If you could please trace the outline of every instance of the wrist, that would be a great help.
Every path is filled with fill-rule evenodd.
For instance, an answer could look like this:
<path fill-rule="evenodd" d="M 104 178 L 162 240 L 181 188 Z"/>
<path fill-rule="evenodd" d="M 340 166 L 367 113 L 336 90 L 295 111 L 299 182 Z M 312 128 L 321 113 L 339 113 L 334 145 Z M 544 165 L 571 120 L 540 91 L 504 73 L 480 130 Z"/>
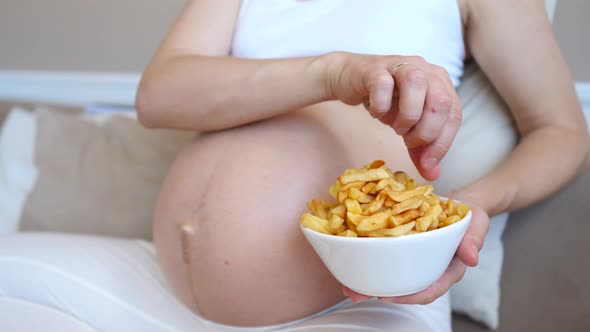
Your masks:
<path fill-rule="evenodd" d="M 518 189 L 513 185 L 507 185 L 504 181 L 485 179 L 485 178 L 476 182 L 455 190 L 449 193 L 450 197 L 458 199 L 460 201 L 465 201 L 466 203 L 475 205 L 483 209 L 490 217 L 504 212 L 509 211 Z"/>
<path fill-rule="evenodd" d="M 312 70 L 319 80 L 320 84 L 325 100 L 337 100 L 336 88 L 339 81 L 346 52 L 332 52 L 314 57 L 312 64 Z"/>

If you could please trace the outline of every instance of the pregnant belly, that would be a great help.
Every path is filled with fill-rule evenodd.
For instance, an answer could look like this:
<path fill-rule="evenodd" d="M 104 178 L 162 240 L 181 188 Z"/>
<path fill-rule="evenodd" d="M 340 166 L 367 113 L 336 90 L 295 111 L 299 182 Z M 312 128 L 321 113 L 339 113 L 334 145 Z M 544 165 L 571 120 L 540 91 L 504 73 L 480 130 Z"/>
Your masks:
<path fill-rule="evenodd" d="M 251 125 L 216 133 L 203 135 L 181 153 L 171 169 L 161 193 L 156 211 L 155 242 L 161 264 L 176 293 L 186 304 L 206 318 L 226 324 L 248 326 L 275 324 L 297 319 L 319 312 L 343 299 L 339 285 L 319 260 L 298 229 L 298 219 L 305 210 L 306 202 L 312 198 L 328 198 L 327 188 L 345 168 L 361 165 L 374 159 L 384 159 L 395 169 L 400 169 L 417 176 L 401 140 L 392 130 L 373 119 L 363 110 L 344 106 L 338 103 L 327 103 Z"/>

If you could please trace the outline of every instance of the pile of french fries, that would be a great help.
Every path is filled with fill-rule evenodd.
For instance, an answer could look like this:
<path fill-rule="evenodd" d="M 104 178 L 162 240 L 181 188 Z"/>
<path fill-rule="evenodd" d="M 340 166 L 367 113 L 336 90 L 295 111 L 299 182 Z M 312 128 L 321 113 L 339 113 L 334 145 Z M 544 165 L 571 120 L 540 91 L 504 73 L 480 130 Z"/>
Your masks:
<path fill-rule="evenodd" d="M 329 189 L 330 194 L 337 202 L 315 200 L 310 201 L 307 206 L 310 212 L 303 215 L 300 222 L 303 226 L 321 233 L 346 237 L 395 237 L 435 230 L 453 224 L 465 217 L 470 209 L 468 205 L 462 203 L 456 204 L 451 198 L 444 202 L 433 191 L 433 185 L 419 185 L 404 172 L 392 172 L 382 160 L 375 160 L 370 164 L 358 169 L 354 168 L 346 170 Z"/>

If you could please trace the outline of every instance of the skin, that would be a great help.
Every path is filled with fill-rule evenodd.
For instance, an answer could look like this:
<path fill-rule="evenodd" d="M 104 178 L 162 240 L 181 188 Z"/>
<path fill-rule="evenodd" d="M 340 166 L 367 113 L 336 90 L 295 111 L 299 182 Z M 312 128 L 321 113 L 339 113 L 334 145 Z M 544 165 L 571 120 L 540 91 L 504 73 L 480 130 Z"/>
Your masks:
<path fill-rule="evenodd" d="M 433 180 L 441 174 L 439 163 L 452 143 L 461 120 L 460 104 L 447 73 L 418 57 L 360 55 L 348 53 L 331 53 L 314 57 L 271 60 L 234 59 L 228 55 L 240 1 L 236 1 L 191 0 L 144 73 L 137 99 L 138 117 L 146 127 L 190 129 L 207 132 L 181 153 L 173 166 L 164 185 L 156 211 L 154 235 L 160 261 L 177 295 L 191 308 L 212 320 L 235 325 L 259 325 L 279 323 L 313 314 L 349 296 L 356 302 L 368 298 L 344 288 L 344 294 L 297 229 L 297 219 L 304 211 L 306 201 L 324 192 L 337 173 L 379 157 L 415 177 Z M 467 266 L 475 266 L 488 226 L 488 216 L 529 206 L 559 190 L 588 165 L 588 133 L 568 70 L 555 41 L 541 1 L 486 1 L 460 0 L 467 47 L 512 110 L 521 140 L 507 160 L 487 176 L 449 195 L 471 203 L 475 215 L 451 265 L 439 281 L 419 294 L 381 300 L 402 303 L 431 303 L 462 277 Z"/>

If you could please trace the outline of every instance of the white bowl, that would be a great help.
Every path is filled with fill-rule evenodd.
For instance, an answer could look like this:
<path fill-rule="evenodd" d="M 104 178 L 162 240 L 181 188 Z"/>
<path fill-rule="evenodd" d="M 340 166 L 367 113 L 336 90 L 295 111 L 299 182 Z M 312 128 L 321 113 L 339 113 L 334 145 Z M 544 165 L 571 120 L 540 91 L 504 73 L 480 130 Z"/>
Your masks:
<path fill-rule="evenodd" d="M 440 229 L 417 234 L 406 235 L 401 237 L 359 238 L 343 237 L 323 234 L 301 226 L 303 233 L 334 277 L 343 285 L 358 293 L 377 297 L 400 296 L 416 293 L 427 288 L 440 278 L 450 263 L 471 221 L 472 214 L 471 210 L 463 219 L 453 224 Z"/>

